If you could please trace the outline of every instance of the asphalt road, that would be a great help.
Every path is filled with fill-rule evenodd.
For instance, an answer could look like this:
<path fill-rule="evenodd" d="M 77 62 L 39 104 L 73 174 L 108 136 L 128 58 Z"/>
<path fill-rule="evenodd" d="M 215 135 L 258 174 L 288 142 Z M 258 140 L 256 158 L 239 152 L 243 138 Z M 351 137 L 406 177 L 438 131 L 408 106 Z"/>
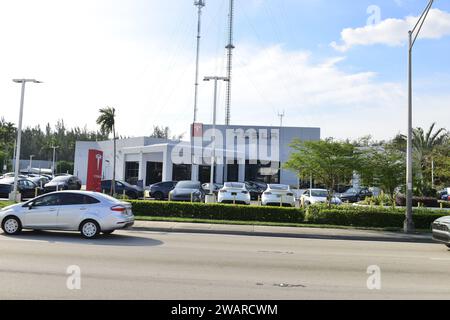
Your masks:
<path fill-rule="evenodd" d="M 0 233 L 0 299 L 335 299 L 450 299 L 450 251 L 443 245 L 431 244 L 334 240 L 273 238 L 196 234 L 159 233 L 128 231 L 123 231 L 110 236 L 87 241 L 75 233 L 48 232 L 44 233 L 26 232 L 19 237 L 9 238 Z M 367 289 L 367 268 L 373 265 L 379 266 L 381 273 L 381 290 L 371 290 Z M 79 266 L 81 273 L 81 290 L 71 290 L 67 288 L 68 266 Z"/>

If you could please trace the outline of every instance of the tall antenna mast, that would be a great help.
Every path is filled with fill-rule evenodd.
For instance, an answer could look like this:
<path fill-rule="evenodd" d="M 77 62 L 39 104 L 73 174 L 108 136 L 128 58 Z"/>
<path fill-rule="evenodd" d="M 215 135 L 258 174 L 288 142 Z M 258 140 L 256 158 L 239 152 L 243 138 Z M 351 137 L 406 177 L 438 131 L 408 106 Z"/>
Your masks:
<path fill-rule="evenodd" d="M 201 22 L 202 10 L 205 6 L 205 0 L 196 0 L 194 3 L 195 6 L 198 7 L 198 19 L 197 40 L 196 62 L 195 81 L 195 87 L 194 108 L 194 123 L 198 122 L 197 121 L 198 107 L 198 101 L 199 71 L 200 47 L 201 33 Z"/>
<path fill-rule="evenodd" d="M 278 117 L 280 117 L 280 127 L 283 127 L 283 119 L 285 116 L 285 111 L 282 112 L 284 113 L 278 113 Z"/>
<path fill-rule="evenodd" d="M 229 41 L 226 47 L 227 51 L 227 78 L 228 78 L 226 94 L 226 115 L 225 124 L 230 126 L 231 114 L 231 102 L 232 68 L 232 64 L 233 50 L 235 47 L 233 44 L 233 31 L 234 9 L 234 0 L 230 0 L 229 17 Z"/>

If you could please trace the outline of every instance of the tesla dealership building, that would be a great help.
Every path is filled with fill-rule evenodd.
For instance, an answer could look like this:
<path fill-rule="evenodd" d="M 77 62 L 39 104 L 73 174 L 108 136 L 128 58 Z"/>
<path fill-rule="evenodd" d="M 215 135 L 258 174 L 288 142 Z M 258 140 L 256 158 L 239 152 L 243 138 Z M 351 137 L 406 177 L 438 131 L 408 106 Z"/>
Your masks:
<path fill-rule="evenodd" d="M 306 141 L 320 140 L 320 128 L 282 127 L 244 126 L 228 126 L 220 125 L 214 126 L 194 123 L 191 127 L 191 141 L 179 141 L 146 137 L 133 138 L 117 140 L 116 165 L 116 179 L 139 185 L 146 186 L 159 182 L 166 181 L 194 180 L 205 183 L 210 181 L 212 159 L 215 159 L 214 174 L 215 182 L 220 183 L 231 181 L 262 181 L 268 183 L 281 183 L 296 186 L 298 182 L 296 174 L 283 168 L 283 164 L 288 160 L 292 150 L 289 146 L 294 139 Z M 86 184 L 90 175 L 89 162 L 90 153 L 97 152 L 97 167 L 100 171 L 102 179 L 111 179 L 113 174 L 113 140 L 92 142 L 78 141 L 76 145 L 74 164 L 74 173 Z"/>

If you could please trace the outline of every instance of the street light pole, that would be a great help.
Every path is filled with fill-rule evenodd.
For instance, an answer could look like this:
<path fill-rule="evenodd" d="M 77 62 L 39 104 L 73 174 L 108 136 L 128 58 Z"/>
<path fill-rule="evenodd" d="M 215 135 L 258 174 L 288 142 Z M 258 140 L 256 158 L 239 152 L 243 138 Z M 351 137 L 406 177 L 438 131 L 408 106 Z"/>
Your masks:
<path fill-rule="evenodd" d="M 214 76 L 212 77 L 206 77 L 205 76 L 204 81 L 209 81 L 213 80 L 214 82 L 214 93 L 213 114 L 213 133 L 214 137 L 213 143 L 213 147 L 211 159 L 211 163 L 210 184 L 210 194 L 213 195 L 214 189 L 214 177 L 215 171 L 214 173 L 215 163 L 215 153 L 216 139 L 215 132 L 216 128 L 217 108 L 217 93 L 218 81 L 224 81 L 226 82 L 230 80 L 226 77 L 220 77 Z"/>
<path fill-rule="evenodd" d="M 36 83 L 43 83 L 34 79 L 13 79 L 13 82 L 22 84 L 21 95 L 20 108 L 19 117 L 19 121 L 17 130 L 16 153 L 15 160 L 14 175 L 14 179 L 13 190 L 10 195 L 11 200 L 17 201 L 18 197 L 17 186 L 18 188 L 18 180 L 20 161 L 21 138 L 22 132 L 23 109 L 24 105 L 25 90 L 25 86 L 27 82 Z"/>
<path fill-rule="evenodd" d="M 413 110 L 413 96 L 412 89 L 413 91 L 412 79 L 412 52 L 415 42 L 432 7 L 434 0 L 430 0 L 428 4 L 413 29 L 409 31 L 408 54 L 408 123 L 407 146 L 407 155 L 406 192 L 406 218 L 404 224 L 404 232 L 409 233 L 413 232 L 415 228 L 413 218 L 412 202 L 413 194 L 413 161 L 412 157 L 413 141 L 412 108 Z"/>

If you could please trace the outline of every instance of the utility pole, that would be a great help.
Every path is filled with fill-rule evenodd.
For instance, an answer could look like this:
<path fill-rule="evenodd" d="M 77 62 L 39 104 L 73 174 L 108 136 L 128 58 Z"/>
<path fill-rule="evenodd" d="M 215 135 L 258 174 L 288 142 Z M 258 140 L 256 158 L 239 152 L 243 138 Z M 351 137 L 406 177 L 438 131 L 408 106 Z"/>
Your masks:
<path fill-rule="evenodd" d="M 434 0 L 430 0 L 428 4 L 413 29 L 409 31 L 408 60 L 408 123 L 407 146 L 407 156 L 406 193 L 406 215 L 404 225 L 404 233 L 412 233 L 415 228 L 413 218 L 412 202 L 413 192 L 413 170 L 412 139 L 413 134 L 412 117 L 413 101 L 412 70 L 412 53 L 415 42 L 432 7 Z"/>
<path fill-rule="evenodd" d="M 229 13 L 228 30 L 229 34 L 228 35 L 228 43 L 226 47 L 227 51 L 227 81 L 226 100 L 225 123 L 227 126 L 230 125 L 231 119 L 231 88 L 232 72 L 233 50 L 235 47 L 233 44 L 233 33 L 234 11 L 234 0 L 230 0 Z"/>
<path fill-rule="evenodd" d="M 216 126 L 217 104 L 217 93 L 218 81 L 224 81 L 228 83 L 229 79 L 225 77 L 211 76 L 210 77 L 206 77 L 205 76 L 204 81 L 214 81 L 214 92 L 213 113 L 213 136 L 214 134 L 213 141 L 213 147 L 211 159 L 211 163 L 210 184 L 210 195 L 213 195 L 214 189 L 214 177 L 215 159 L 216 137 L 215 135 L 216 131 Z"/>
<path fill-rule="evenodd" d="M 196 61 L 195 82 L 195 87 L 194 108 L 194 120 L 193 124 L 197 122 L 198 110 L 198 92 L 199 80 L 198 82 L 199 74 L 199 68 L 200 52 L 201 30 L 201 22 L 202 10 L 205 6 L 205 0 L 197 0 L 193 3 L 198 9 L 198 18 L 197 39 Z"/>

